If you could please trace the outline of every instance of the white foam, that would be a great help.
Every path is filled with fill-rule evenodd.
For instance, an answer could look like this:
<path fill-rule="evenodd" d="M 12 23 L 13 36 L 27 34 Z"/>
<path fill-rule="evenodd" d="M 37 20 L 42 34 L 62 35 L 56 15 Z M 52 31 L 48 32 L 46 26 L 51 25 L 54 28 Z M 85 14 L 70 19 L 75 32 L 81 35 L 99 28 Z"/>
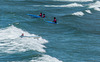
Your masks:
<path fill-rule="evenodd" d="M 92 14 L 90 10 L 85 10 L 86 12 Z"/>
<path fill-rule="evenodd" d="M 98 8 L 94 8 L 94 10 L 100 11 L 100 8 L 96 7 Z"/>
<path fill-rule="evenodd" d="M 34 36 L 36 35 L 32 34 L 31 34 L 20 29 L 13 26 L 9 26 L 11 27 L 8 27 L 4 29 L 0 29 L 0 49 L 2 52 L 9 53 L 23 52 L 30 50 L 33 50 L 41 52 L 47 52 L 42 48 L 47 48 L 42 44 L 49 42 L 47 40 L 43 39 L 42 38 L 41 36 L 39 39 L 29 38 L 24 37 L 26 38 L 22 38 L 18 37 L 22 34 L 20 33 L 24 33 L 26 35 L 31 36 L 29 35 Z"/>
<path fill-rule="evenodd" d="M 96 1 L 95 3 L 89 4 L 89 8 L 94 8 L 94 10 L 100 11 L 100 1 Z"/>
<path fill-rule="evenodd" d="M 31 60 L 30 62 L 63 62 L 59 60 L 54 57 L 52 57 L 48 55 L 43 55 L 43 56 L 35 60 Z"/>
<path fill-rule="evenodd" d="M 47 40 L 43 39 L 42 38 L 41 36 L 38 40 L 30 37 L 31 38 L 25 37 L 22 38 L 18 37 L 22 34 L 20 33 L 23 33 L 28 36 L 31 36 L 29 35 L 34 36 L 36 35 L 32 34 L 31 34 L 27 32 L 15 27 L 15 26 L 12 25 L 12 26 L 2 29 L 0 29 L 0 53 L 11 53 L 9 54 L 16 53 L 23 52 L 31 50 L 34 50 L 40 52 L 47 52 L 43 49 L 46 48 L 43 44 L 49 42 Z M 43 55 L 43 56 L 38 58 L 34 60 L 33 58 L 30 62 L 63 62 L 54 57 L 52 57 L 48 55 Z M 16 62 L 15 60 L 14 62 Z M 24 62 L 23 60 L 22 62 Z"/>
<path fill-rule="evenodd" d="M 90 1 L 90 2 L 94 0 L 53 0 L 54 1 L 64 1 L 75 2 L 89 2 Z"/>
<path fill-rule="evenodd" d="M 64 5 L 43 5 L 46 7 L 83 7 L 83 5 L 75 3 L 70 3 L 72 4 Z"/>
<path fill-rule="evenodd" d="M 76 12 L 71 15 L 82 16 L 85 14 L 83 12 L 79 11 L 80 12 Z"/>

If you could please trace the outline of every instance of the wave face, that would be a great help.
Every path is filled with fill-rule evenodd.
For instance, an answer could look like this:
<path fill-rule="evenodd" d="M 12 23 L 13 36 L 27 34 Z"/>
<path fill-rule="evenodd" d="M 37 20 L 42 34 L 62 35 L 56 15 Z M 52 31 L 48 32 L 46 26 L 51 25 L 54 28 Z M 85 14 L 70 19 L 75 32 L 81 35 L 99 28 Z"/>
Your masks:
<path fill-rule="evenodd" d="M 100 62 L 100 54 L 99 56 L 100 49 L 100 45 L 99 47 L 100 41 L 100 1 L 98 0 L 0 0 L 0 62 Z M 36 18 L 26 15 L 29 14 L 39 15 L 41 12 L 46 15 L 46 18 Z M 54 16 L 55 18 L 56 16 L 58 24 L 51 24 L 44 21 L 53 21 Z M 25 36 L 38 36 L 41 38 L 27 37 L 20 37 L 23 32 Z"/>

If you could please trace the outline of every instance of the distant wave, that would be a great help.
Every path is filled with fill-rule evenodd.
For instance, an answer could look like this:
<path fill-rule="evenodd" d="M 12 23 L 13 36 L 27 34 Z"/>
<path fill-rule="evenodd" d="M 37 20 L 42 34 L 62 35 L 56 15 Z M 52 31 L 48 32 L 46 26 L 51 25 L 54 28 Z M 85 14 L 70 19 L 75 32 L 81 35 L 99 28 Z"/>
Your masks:
<path fill-rule="evenodd" d="M 92 3 L 88 5 L 89 7 L 87 8 L 91 9 L 92 8 L 97 11 L 100 11 L 100 1 L 96 1 L 95 3 Z M 72 15 L 81 16 L 85 15 L 83 11 L 80 11 L 72 13 Z M 87 9 L 87 10 L 84 11 L 88 13 L 91 14 L 93 13 L 91 11 Z"/>
<path fill-rule="evenodd" d="M 73 15 L 80 16 L 83 16 L 85 14 L 81 11 L 77 12 L 71 14 Z"/>
<path fill-rule="evenodd" d="M 94 1 L 92 0 L 52 0 L 55 1 L 64 1 L 75 2 L 85 2 Z"/>
<path fill-rule="evenodd" d="M 88 13 L 91 14 L 93 13 L 89 10 L 84 10 Z"/>
<path fill-rule="evenodd" d="M 64 5 L 43 5 L 46 7 L 83 7 L 83 5 L 75 3 L 70 3 L 72 4 Z"/>
<path fill-rule="evenodd" d="M 83 7 L 83 5 L 82 4 L 74 3 L 70 3 L 72 4 L 64 5 L 33 5 L 31 6 L 37 7 L 41 6 L 48 7 Z"/>
<path fill-rule="evenodd" d="M 93 8 L 95 10 L 100 11 L 100 1 L 97 1 L 94 3 L 89 4 L 89 8 Z"/>
<path fill-rule="evenodd" d="M 62 15 L 62 17 L 67 17 L 65 16 L 69 17 L 78 16 L 84 16 L 85 15 L 84 11 L 85 12 L 89 14 L 92 14 L 91 10 L 87 10 L 83 11 L 78 11 L 68 15 Z"/>
<path fill-rule="evenodd" d="M 85 15 L 84 12 L 85 11 L 80 11 L 72 13 L 72 15 L 81 16 Z M 93 13 L 89 10 L 85 10 L 86 13 L 92 14 Z"/>

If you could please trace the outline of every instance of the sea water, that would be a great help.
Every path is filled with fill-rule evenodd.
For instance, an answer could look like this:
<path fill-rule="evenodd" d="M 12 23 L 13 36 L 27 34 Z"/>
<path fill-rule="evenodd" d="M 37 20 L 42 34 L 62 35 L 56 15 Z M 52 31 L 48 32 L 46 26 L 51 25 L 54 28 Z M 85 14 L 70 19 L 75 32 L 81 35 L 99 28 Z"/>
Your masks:
<path fill-rule="evenodd" d="M 100 1 L 98 0 L 0 0 L 0 62 L 100 62 Z M 45 21 L 44 20 L 43 18 L 34 18 L 30 16 L 26 15 L 28 14 L 39 15 L 41 12 L 46 15 Z M 20 36 L 23 32 L 25 36 L 40 36 L 40 38 L 38 39 L 23 37 L 22 39 Z M 46 21 L 53 21 L 53 18 L 56 17 L 58 24 L 52 24 L 45 22 Z"/>

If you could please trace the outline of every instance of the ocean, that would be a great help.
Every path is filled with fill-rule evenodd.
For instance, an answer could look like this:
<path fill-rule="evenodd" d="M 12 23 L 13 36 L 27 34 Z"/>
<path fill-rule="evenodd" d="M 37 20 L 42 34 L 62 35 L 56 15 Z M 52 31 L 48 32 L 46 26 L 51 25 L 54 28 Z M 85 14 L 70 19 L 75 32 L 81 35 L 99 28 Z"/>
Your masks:
<path fill-rule="evenodd" d="M 0 0 L 0 62 L 100 62 L 100 0 Z M 47 16 L 44 18 L 36 18 L 26 15 L 28 14 L 39 15 L 41 12 Z M 53 19 L 55 16 L 57 20 L 57 24 L 53 24 L 45 22 L 46 21 L 53 21 Z M 39 36 L 39 38 L 38 39 L 33 37 L 20 37 L 23 32 L 25 36 Z"/>

